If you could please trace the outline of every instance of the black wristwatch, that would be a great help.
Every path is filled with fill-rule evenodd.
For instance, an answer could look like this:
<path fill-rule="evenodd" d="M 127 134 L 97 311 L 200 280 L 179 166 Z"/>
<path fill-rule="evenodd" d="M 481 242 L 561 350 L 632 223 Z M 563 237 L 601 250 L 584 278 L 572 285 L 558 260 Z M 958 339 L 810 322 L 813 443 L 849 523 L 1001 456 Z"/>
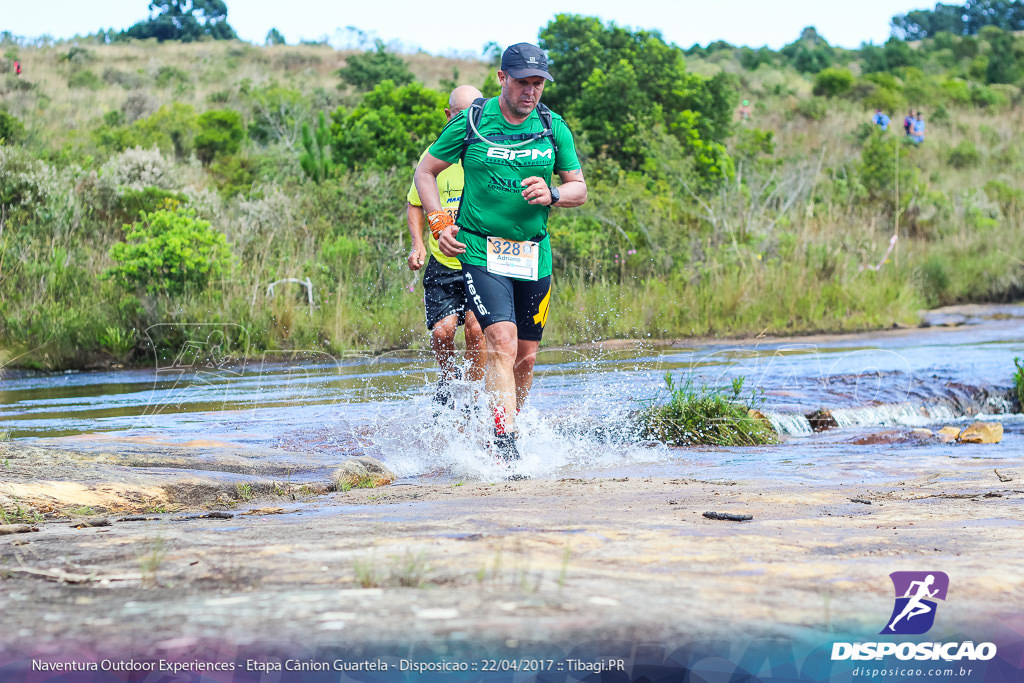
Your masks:
<path fill-rule="evenodd" d="M 549 206 L 556 204 L 560 199 L 560 194 L 558 189 L 554 187 L 550 187 L 551 202 L 550 202 Z"/>

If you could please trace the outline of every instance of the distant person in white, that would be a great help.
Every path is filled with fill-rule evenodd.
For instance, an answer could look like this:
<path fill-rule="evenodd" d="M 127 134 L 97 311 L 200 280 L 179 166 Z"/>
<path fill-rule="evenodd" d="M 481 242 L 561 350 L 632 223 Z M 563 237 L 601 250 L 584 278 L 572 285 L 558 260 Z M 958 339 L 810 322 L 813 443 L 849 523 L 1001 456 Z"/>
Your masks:
<path fill-rule="evenodd" d="M 895 624 L 905 617 L 908 620 L 914 616 L 926 613 L 931 611 L 931 607 L 921 602 L 924 597 L 932 597 L 940 590 L 937 588 L 933 591 L 929 591 L 929 587 L 933 584 L 935 579 L 934 575 L 929 574 L 924 581 L 917 581 L 911 582 L 903 598 L 911 598 L 903 610 L 892 622 L 888 627 L 890 631 L 894 631 Z M 915 590 L 917 585 L 916 594 L 911 595 Z"/>

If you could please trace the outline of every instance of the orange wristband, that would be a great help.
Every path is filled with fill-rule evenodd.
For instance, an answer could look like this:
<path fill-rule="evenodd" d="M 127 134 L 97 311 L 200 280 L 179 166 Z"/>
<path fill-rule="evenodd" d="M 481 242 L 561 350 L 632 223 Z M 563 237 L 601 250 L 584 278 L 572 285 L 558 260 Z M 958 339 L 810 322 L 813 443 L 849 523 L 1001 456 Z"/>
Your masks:
<path fill-rule="evenodd" d="M 430 228 L 432 234 L 435 239 L 440 239 L 440 236 L 444 229 L 454 224 L 449 214 L 444 209 L 427 213 L 427 218 Z"/>

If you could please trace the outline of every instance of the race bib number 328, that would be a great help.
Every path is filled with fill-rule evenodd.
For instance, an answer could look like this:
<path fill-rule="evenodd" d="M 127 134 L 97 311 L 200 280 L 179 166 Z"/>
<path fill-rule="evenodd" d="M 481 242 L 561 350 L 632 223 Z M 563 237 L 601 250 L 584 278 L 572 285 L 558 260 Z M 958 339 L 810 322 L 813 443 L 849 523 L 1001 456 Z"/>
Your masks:
<path fill-rule="evenodd" d="M 487 238 L 488 243 L 487 252 L 487 268 L 488 272 L 499 275 L 534 281 L 538 280 L 539 264 L 539 243 L 528 241 L 515 241 L 491 236 Z"/>

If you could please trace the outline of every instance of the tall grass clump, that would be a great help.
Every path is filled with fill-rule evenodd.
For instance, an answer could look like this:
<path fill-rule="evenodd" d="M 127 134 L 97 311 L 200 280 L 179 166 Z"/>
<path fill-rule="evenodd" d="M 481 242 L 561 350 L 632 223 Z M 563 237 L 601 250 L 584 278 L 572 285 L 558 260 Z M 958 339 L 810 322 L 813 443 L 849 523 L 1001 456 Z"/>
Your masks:
<path fill-rule="evenodd" d="M 1014 361 L 1016 368 L 1014 379 L 1015 392 L 1018 405 L 1018 409 L 1024 412 L 1024 365 L 1019 357 L 1015 357 Z"/>
<path fill-rule="evenodd" d="M 641 434 L 646 437 L 652 437 L 673 446 L 705 445 L 726 446 L 744 446 L 777 443 L 777 435 L 766 421 L 750 414 L 750 408 L 739 400 L 745 378 L 734 379 L 729 393 L 704 385 L 698 386 L 689 378 L 681 385 L 677 386 L 669 372 L 664 376 L 670 398 L 664 405 L 649 405 L 638 415 Z"/>

